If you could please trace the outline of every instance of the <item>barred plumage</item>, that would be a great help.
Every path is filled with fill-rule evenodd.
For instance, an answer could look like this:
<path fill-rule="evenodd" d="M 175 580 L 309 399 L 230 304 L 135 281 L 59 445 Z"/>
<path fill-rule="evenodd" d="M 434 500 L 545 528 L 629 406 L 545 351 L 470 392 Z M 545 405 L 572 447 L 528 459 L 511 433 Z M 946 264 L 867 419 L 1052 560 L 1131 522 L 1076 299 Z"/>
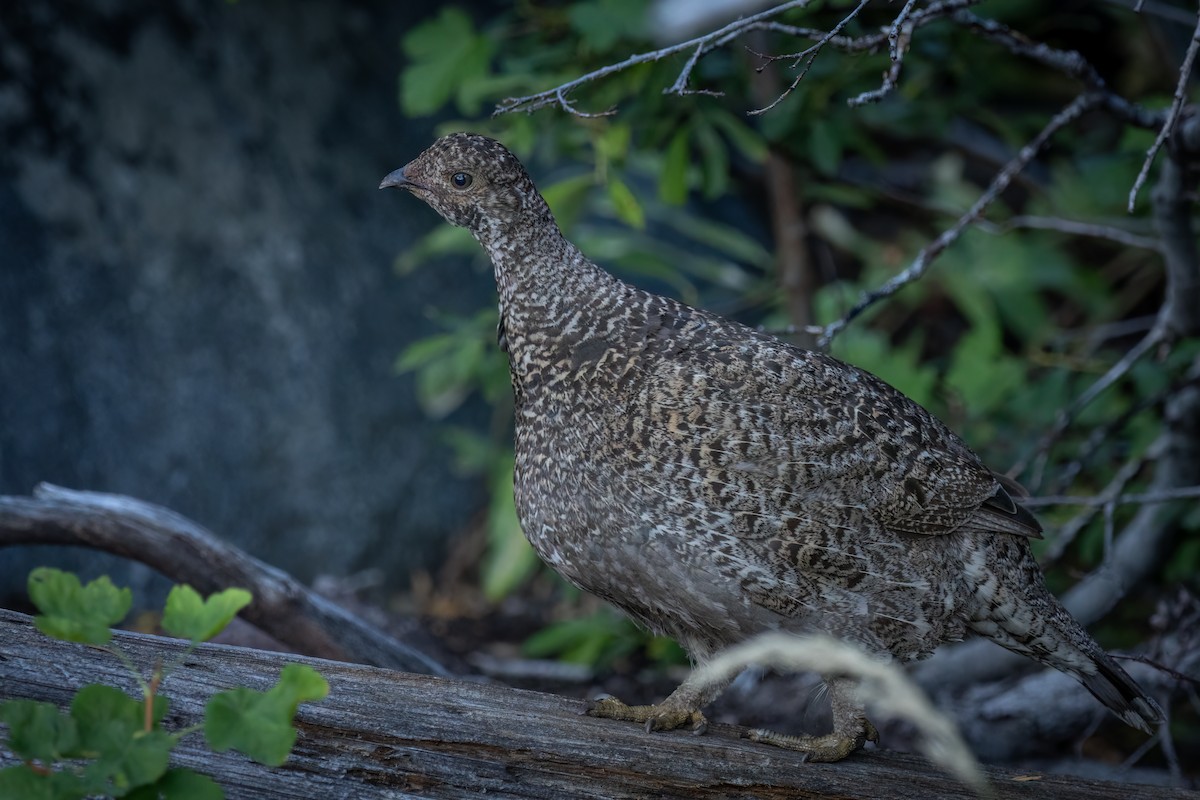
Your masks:
<path fill-rule="evenodd" d="M 497 141 L 469 133 L 446 136 L 381 184 L 409 189 L 451 223 L 469 228 L 493 260 L 500 301 L 501 344 L 508 352 L 516 404 L 516 502 L 522 528 L 541 557 L 571 583 L 608 600 L 651 629 L 675 637 L 696 660 L 761 631 L 828 632 L 882 657 L 909 660 L 925 657 L 939 644 L 973 631 L 1075 677 L 1126 722 L 1143 729 L 1162 718 L 1158 706 L 1102 650 L 1046 589 L 1027 540 L 1041 535 L 1039 522 L 1013 499 L 1020 487 L 992 473 L 961 440 L 928 412 L 876 377 L 824 354 L 801 349 L 705 311 L 627 285 L 601 269 L 563 237 L 542 197 L 517 159 Z M 834 680 L 834 734 L 786 741 L 818 759 L 839 759 L 875 734 L 849 686 Z M 702 720 L 698 710 L 722 688 L 684 684 L 661 705 L 631 708 L 612 700 L 596 705 L 596 713 L 667 728 Z"/>

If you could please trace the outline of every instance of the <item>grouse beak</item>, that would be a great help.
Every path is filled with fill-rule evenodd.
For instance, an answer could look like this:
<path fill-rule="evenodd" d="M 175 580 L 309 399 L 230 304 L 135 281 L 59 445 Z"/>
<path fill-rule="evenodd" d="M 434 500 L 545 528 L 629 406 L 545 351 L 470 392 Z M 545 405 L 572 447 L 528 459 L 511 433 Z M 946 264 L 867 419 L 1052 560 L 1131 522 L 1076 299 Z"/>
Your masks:
<path fill-rule="evenodd" d="M 388 174 L 380 183 L 379 188 L 382 189 L 391 187 L 406 188 L 413 186 L 407 179 L 403 167 Z"/>

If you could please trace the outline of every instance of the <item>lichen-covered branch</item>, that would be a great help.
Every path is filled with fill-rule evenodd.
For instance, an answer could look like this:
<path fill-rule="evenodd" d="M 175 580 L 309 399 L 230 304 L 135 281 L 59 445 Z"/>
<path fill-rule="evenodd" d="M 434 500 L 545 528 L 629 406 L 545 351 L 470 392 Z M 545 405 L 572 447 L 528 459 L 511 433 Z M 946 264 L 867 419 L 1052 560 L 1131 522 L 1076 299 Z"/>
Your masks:
<path fill-rule="evenodd" d="M 684 42 L 657 50 L 634 55 L 622 61 L 591 72 L 548 90 L 531 95 L 506 99 L 497 105 L 494 115 L 518 111 L 530 112 L 549 106 L 557 106 L 568 112 L 578 116 L 590 116 L 579 111 L 565 100 L 570 92 L 582 85 L 623 71 L 637 65 L 661 60 L 678 53 L 694 51 L 688 63 L 694 66 L 703 55 L 723 46 L 755 25 L 794 8 L 800 8 L 809 4 L 812 0 L 792 0 L 759 13 L 733 22 L 717 30 Z M 676 81 L 676 93 L 682 93 L 687 79 L 682 82 Z"/>

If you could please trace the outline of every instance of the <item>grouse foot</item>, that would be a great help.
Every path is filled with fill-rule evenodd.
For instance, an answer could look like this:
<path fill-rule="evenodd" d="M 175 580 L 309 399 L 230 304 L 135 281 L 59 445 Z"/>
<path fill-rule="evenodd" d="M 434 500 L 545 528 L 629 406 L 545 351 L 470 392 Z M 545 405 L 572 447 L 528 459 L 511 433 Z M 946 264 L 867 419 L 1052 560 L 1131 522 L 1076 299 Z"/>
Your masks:
<path fill-rule="evenodd" d="M 808 755 L 806 760 L 816 762 L 832 762 L 839 761 L 863 747 L 867 740 L 878 743 L 879 735 L 874 725 L 864 717 L 858 719 L 857 730 L 835 732 L 819 736 L 806 735 L 798 736 L 787 735 L 759 729 L 752 730 L 747 738 L 754 741 L 803 752 Z"/>
<path fill-rule="evenodd" d="M 610 719 L 643 723 L 647 732 L 653 731 L 672 730 L 687 726 L 696 734 L 704 734 L 708 724 L 706 719 L 699 709 L 686 707 L 678 703 L 673 703 L 670 697 L 660 704 L 630 706 L 612 696 L 588 701 L 586 713 L 591 716 Z"/>

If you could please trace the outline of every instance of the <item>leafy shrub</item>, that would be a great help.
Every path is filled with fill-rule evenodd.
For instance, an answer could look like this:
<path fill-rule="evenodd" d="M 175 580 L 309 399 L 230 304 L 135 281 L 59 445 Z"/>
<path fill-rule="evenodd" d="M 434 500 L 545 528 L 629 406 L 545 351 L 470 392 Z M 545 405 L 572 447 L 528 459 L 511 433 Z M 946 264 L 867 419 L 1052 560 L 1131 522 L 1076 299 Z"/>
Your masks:
<path fill-rule="evenodd" d="M 196 645 L 217 635 L 252 598 L 249 592 L 234 587 L 204 598 L 188 585 L 174 586 L 167 599 L 160 625 L 170 635 L 189 640 L 192 645 L 168 664 L 157 664 L 148 676 L 143 675 L 124 652 L 111 644 L 111 626 L 121 622 L 130 609 L 132 594 L 128 588 L 116 588 L 105 575 L 82 586 L 76 575 L 45 567 L 32 571 L 28 580 L 29 597 L 40 612 L 35 619 L 37 629 L 51 638 L 98 647 L 112 654 L 125 666 L 141 688 L 141 699 L 110 686 L 90 683 L 76 692 L 66 714 L 53 704 L 18 698 L 0 703 L 0 721 L 9 727 L 4 746 L 25 763 L 0 770 L 0 798 L 7 800 L 69 800 L 97 796 L 143 800 L 220 800 L 224 792 L 210 777 L 186 768 L 169 767 L 169 752 L 184 737 L 203 728 L 208 745 L 217 753 L 234 749 L 263 764 L 277 766 L 285 762 L 297 735 L 292 723 L 298 704 L 326 697 L 329 684 L 311 667 L 295 664 L 285 665 L 275 686 L 263 692 L 240 687 L 214 694 L 207 705 L 203 724 L 168 732 L 161 727 L 170 702 L 159 690 L 173 669 L 184 661 Z"/>

